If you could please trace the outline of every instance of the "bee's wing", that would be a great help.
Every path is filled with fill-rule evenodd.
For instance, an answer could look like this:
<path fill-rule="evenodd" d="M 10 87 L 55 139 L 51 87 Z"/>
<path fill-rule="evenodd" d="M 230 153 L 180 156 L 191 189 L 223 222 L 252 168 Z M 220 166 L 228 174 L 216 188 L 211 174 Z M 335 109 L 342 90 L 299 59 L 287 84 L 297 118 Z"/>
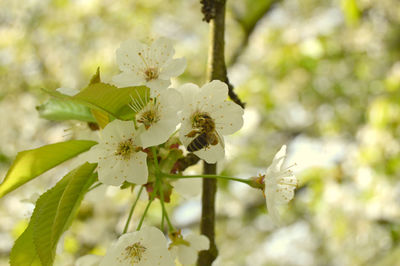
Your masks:
<path fill-rule="evenodd" d="M 225 149 L 225 146 L 223 137 L 221 136 L 220 135 L 216 130 L 215 133 L 218 139 L 220 144 L 221 144 L 222 148 Z"/>

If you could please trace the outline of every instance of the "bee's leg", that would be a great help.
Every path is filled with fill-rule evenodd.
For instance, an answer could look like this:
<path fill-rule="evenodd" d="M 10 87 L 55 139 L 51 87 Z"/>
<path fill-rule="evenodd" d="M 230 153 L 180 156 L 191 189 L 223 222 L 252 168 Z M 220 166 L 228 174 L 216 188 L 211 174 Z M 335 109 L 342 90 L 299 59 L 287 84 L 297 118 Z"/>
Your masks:
<path fill-rule="evenodd" d="M 218 137 L 214 134 L 213 134 L 209 136 L 209 143 L 214 146 L 218 144 L 219 142 Z"/>
<path fill-rule="evenodd" d="M 185 135 L 185 137 L 193 138 L 194 137 L 198 134 L 201 133 L 197 130 L 192 130 L 192 131 Z"/>

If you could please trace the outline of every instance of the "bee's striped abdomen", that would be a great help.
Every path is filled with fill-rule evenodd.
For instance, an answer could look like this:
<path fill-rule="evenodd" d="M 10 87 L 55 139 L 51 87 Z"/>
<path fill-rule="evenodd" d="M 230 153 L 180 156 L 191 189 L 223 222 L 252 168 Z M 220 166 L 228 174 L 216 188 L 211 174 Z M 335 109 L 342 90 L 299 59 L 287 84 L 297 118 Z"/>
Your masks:
<path fill-rule="evenodd" d="M 199 150 L 203 148 L 208 146 L 209 145 L 207 137 L 207 135 L 204 131 L 203 133 L 199 135 L 199 136 L 192 140 L 192 142 L 188 145 L 187 150 L 190 152 L 194 152 Z"/>

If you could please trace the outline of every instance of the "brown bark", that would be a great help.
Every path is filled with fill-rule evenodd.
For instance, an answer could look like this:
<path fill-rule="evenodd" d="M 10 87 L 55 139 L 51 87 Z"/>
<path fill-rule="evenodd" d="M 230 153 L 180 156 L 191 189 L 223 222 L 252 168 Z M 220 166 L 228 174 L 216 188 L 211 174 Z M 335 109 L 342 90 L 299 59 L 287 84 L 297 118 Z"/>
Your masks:
<path fill-rule="evenodd" d="M 216 80 L 227 81 L 227 75 L 224 54 L 225 10 L 226 0 L 208 0 L 208 9 L 211 9 L 210 24 L 210 40 L 207 71 L 207 77 L 208 81 Z M 198 266 L 210 266 L 218 255 L 218 250 L 215 241 L 215 200 L 217 188 L 217 183 L 216 179 L 203 179 L 202 206 L 202 213 L 200 226 L 201 232 L 209 238 L 210 242 L 210 249 L 199 253 L 199 257 L 197 263 Z M 204 161 L 203 174 L 216 174 L 216 164 L 209 164 Z"/>

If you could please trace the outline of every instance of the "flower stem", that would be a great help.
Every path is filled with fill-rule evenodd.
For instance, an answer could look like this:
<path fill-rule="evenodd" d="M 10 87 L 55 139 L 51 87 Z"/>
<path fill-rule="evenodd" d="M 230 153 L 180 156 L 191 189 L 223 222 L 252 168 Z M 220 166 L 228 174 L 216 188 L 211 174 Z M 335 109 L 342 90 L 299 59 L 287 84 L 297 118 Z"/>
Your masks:
<path fill-rule="evenodd" d="M 131 222 L 132 215 L 139 199 L 143 190 L 144 187 L 142 186 L 139 191 L 135 200 L 130 210 L 127 221 L 126 222 L 123 232 L 123 234 L 127 233 L 127 231 L 129 226 L 130 220 Z"/>
<path fill-rule="evenodd" d="M 100 183 L 98 183 L 94 185 L 90 188 L 89 187 L 88 192 L 100 186 L 101 185 L 103 184 L 99 182 Z"/>
<path fill-rule="evenodd" d="M 253 187 L 252 184 L 252 180 L 238 178 L 225 176 L 213 175 L 204 175 L 206 174 L 200 175 L 189 175 L 187 176 L 181 175 L 167 174 L 163 173 L 164 176 L 171 178 L 179 179 L 194 178 L 216 178 L 220 179 L 227 180 L 235 181 L 247 184 L 248 185 Z"/>
<path fill-rule="evenodd" d="M 162 212 L 163 218 L 165 217 L 166 220 L 168 225 L 168 230 L 171 232 L 175 231 L 175 230 L 169 218 L 168 213 L 165 207 L 164 201 L 164 197 L 162 187 L 161 190 L 161 196 L 160 200 L 162 208 Z M 163 224 L 162 227 L 163 229 Z M 164 219 L 162 220 L 164 221 Z"/>
<path fill-rule="evenodd" d="M 136 229 L 136 231 L 139 231 L 141 228 L 145 217 L 147 213 L 150 206 L 154 199 L 154 197 L 152 194 L 151 198 L 148 203 L 141 218 L 139 223 Z"/>

